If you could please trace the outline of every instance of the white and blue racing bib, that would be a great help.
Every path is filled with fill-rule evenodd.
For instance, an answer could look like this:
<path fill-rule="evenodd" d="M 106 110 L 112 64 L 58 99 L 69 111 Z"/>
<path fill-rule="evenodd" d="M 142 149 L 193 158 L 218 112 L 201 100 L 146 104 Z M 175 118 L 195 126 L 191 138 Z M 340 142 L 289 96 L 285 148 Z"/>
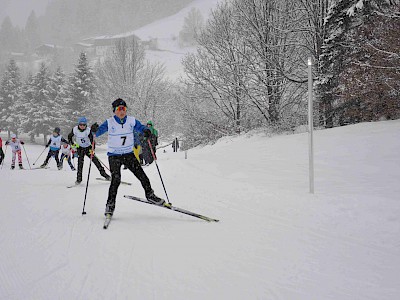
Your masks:
<path fill-rule="evenodd" d="M 84 131 L 80 131 L 78 128 L 78 126 L 76 126 L 73 128 L 73 132 L 75 136 L 76 141 L 80 147 L 89 147 L 91 144 L 89 137 L 90 132 L 90 128 L 86 128 Z"/>
<path fill-rule="evenodd" d="M 136 125 L 136 118 L 128 116 L 126 120 L 125 124 L 120 124 L 113 118 L 107 119 L 108 127 L 108 152 L 111 154 L 125 154 L 133 152 L 134 138 L 134 134 L 133 134 L 135 123 Z"/>

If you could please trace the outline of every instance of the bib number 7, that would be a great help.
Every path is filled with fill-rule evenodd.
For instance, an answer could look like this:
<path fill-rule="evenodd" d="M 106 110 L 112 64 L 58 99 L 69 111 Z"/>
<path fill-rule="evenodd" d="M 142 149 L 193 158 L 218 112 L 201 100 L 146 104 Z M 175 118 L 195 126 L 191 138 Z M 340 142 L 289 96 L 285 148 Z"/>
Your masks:
<path fill-rule="evenodd" d="M 127 136 L 121 136 L 122 142 L 122 146 L 124 146 L 126 142 Z"/>

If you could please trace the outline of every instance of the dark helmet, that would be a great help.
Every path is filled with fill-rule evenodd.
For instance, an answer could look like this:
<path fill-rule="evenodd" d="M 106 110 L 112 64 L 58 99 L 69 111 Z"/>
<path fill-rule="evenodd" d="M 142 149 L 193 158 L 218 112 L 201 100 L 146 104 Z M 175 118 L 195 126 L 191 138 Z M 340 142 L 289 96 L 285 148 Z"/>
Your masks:
<path fill-rule="evenodd" d="M 54 130 L 55 133 L 60 134 L 60 128 L 58 127 L 57 126 Z"/>
<path fill-rule="evenodd" d="M 120 106 L 124 106 L 127 107 L 127 105 L 125 101 L 123 99 L 120 98 L 116 99 L 115 102 L 114 100 L 112 104 L 113 110 L 114 113 L 116 109 L 116 108 Z"/>

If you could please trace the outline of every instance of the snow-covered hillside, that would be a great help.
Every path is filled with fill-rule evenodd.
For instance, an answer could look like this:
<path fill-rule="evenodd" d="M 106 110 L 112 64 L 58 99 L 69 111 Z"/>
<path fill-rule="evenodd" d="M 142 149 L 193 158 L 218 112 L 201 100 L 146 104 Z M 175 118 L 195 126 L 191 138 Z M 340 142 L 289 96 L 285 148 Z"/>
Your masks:
<path fill-rule="evenodd" d="M 171 201 L 177 206 L 220 219 L 220 223 L 208 223 L 201 220 L 123 198 L 124 194 L 144 195 L 140 184 L 128 171 L 123 171 L 123 179 L 132 182 L 132 186 L 120 185 L 114 218 L 108 230 L 102 230 L 108 183 L 94 180 L 99 175 L 96 168 L 92 168 L 85 215 L 81 216 L 85 186 L 67 189 L 66 185 L 74 182 L 76 173 L 69 170 L 68 165 L 58 172 L 53 159 L 48 170 L 10 170 L 10 152 L 8 148 L 5 164 L 0 173 L 0 227 L 0 299 L 335 299 L 399 299 L 400 241 L 400 155 L 400 120 L 374 123 L 367 123 L 315 132 L 315 194 L 308 194 L 308 165 L 307 134 L 267 137 L 263 133 L 222 139 L 217 144 L 189 150 L 186 160 L 183 152 L 159 151 L 158 163 Z M 145 169 L 158 195 L 164 195 L 155 164 Z M 43 150 L 43 146 L 25 145 L 31 164 Z M 97 153 L 106 162 L 105 151 Z M 90 164 L 86 160 L 84 179 Z"/>
<path fill-rule="evenodd" d="M 181 61 L 186 53 L 195 51 L 195 47 L 189 47 L 181 48 L 178 41 L 179 33 L 182 30 L 185 18 L 191 9 L 196 8 L 206 20 L 208 17 L 212 9 L 216 7 L 221 0 L 195 0 L 186 7 L 174 15 L 158 20 L 132 32 L 142 40 L 157 39 L 158 48 L 162 51 L 150 50 L 146 50 L 146 58 L 153 63 L 159 62 L 165 65 L 166 75 L 172 79 L 178 79 L 183 73 L 183 68 L 181 64 Z"/>

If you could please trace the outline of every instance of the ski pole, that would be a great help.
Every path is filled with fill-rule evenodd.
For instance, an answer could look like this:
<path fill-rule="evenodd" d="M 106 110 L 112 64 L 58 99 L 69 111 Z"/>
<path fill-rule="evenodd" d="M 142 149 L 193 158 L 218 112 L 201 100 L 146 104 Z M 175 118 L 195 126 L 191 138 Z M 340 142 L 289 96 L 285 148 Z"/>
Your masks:
<path fill-rule="evenodd" d="M 1 170 L 3 167 L 4 163 L 7 151 L 8 145 L 6 145 L 6 149 L 4 153 L 4 157 L 2 162 L 1 165 Z"/>
<path fill-rule="evenodd" d="M 24 152 L 28 162 L 29 168 L 32 169 L 30 164 L 29 159 L 27 155 L 27 153 L 23 144 L 22 145 L 22 146 L 24 150 Z"/>
<path fill-rule="evenodd" d="M 44 149 L 40 154 L 33 164 L 34 166 L 38 160 L 44 152 L 46 150 L 46 146 Z"/>
<path fill-rule="evenodd" d="M 94 154 L 94 146 L 95 140 L 93 136 L 93 138 L 91 152 L 90 159 L 90 163 L 89 167 L 87 180 L 85 192 L 84 201 L 83 206 L 82 215 L 84 215 L 86 214 L 85 210 L 85 206 L 87 197 L 87 193 L 88 189 L 90 175 L 92 163 L 93 158 Z"/>
<path fill-rule="evenodd" d="M 169 199 L 164 183 L 158 166 L 157 162 L 157 158 L 153 150 L 152 145 L 149 139 L 148 140 L 147 139 L 148 143 L 149 146 L 154 160 L 160 177 L 165 193 L 168 203 L 171 204 L 171 201 L 170 203 Z"/>
<path fill-rule="evenodd" d="M 98 156 L 95 155 L 95 156 L 104 167 L 111 173 L 110 169 L 100 160 Z"/>

